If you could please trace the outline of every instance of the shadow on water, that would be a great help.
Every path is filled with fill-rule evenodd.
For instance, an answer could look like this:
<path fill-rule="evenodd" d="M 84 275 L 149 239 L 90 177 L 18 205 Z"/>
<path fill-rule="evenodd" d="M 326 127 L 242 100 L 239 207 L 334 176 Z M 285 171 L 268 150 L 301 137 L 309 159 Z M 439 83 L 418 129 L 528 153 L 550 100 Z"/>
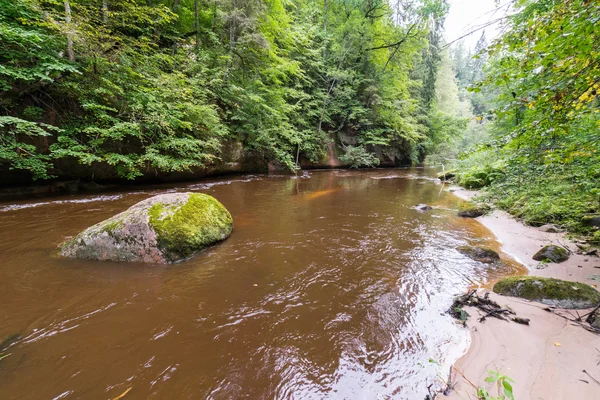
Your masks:
<path fill-rule="evenodd" d="M 476 222 L 454 216 L 459 200 L 447 193 L 423 170 L 333 171 L 314 171 L 302 178 L 249 176 L 176 186 L 164 186 L 103 196 L 74 196 L 46 201 L 0 205 L 0 339 L 18 332 L 2 351 L 11 355 L 0 361 L 0 391 L 2 399 L 114 398 L 132 386 L 127 398 L 297 399 L 424 398 L 427 388 L 467 348 L 468 334 L 443 313 L 454 295 L 476 285 L 486 285 L 499 276 L 519 271 L 519 266 L 507 259 L 503 265 L 493 267 L 470 260 L 455 250 L 457 246 L 478 243 L 499 249 L 491 234 Z M 229 239 L 182 263 L 168 266 L 105 263 L 62 259 L 56 255 L 56 246 L 70 235 L 123 210 L 148 196 L 169 191 L 198 191 L 215 196 L 233 213 L 235 231 Z M 412 207 L 420 202 L 434 205 L 433 211 L 419 212 Z"/>

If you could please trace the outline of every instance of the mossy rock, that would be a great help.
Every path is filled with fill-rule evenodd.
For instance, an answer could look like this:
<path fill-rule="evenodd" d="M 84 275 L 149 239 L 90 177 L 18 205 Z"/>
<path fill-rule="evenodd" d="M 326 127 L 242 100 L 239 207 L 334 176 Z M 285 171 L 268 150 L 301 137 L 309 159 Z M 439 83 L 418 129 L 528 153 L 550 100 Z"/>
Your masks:
<path fill-rule="evenodd" d="M 456 175 L 456 170 L 452 169 L 444 172 L 443 171 L 437 174 L 437 178 L 443 181 L 447 181 L 453 179 Z"/>
<path fill-rule="evenodd" d="M 457 248 L 458 251 L 463 254 L 476 261 L 484 263 L 497 263 L 500 259 L 499 254 L 493 250 L 484 247 L 472 246 L 462 246 Z"/>
<path fill-rule="evenodd" d="M 599 330 L 600 330 L 600 309 L 596 309 L 592 314 L 590 314 L 587 320 L 590 324 L 593 327 Z"/>
<path fill-rule="evenodd" d="M 99 260 L 133 262 L 166 263 L 179 261 L 188 257 L 212 244 L 225 239 L 231 234 L 233 227 L 232 217 L 225 207 L 213 197 L 197 193 L 172 193 L 153 197 L 136 204 L 124 212 L 97 224 L 85 230 L 72 239 L 65 242 L 61 247 L 61 254 L 66 257 Z"/>
<path fill-rule="evenodd" d="M 570 309 L 582 309 L 596 307 L 600 302 L 600 293 L 590 286 L 585 284 L 567 281 L 551 278 L 546 278 L 530 276 L 516 276 L 506 278 L 501 280 L 494 285 L 493 290 L 496 293 L 508 296 L 518 297 L 532 301 L 536 301 L 547 305 Z"/>
<path fill-rule="evenodd" d="M 559 263 L 564 261 L 568 259 L 569 255 L 568 251 L 564 248 L 559 246 L 553 245 L 547 245 L 534 254 L 533 259 L 537 261 L 546 262 L 550 262 Z"/>
<path fill-rule="evenodd" d="M 600 228 L 600 215 L 587 215 L 582 218 L 582 225 L 590 227 Z"/>
<path fill-rule="evenodd" d="M 476 218 L 485 215 L 489 211 L 489 207 L 484 204 L 478 204 L 466 203 L 460 207 L 458 212 L 458 216 L 466 218 Z"/>

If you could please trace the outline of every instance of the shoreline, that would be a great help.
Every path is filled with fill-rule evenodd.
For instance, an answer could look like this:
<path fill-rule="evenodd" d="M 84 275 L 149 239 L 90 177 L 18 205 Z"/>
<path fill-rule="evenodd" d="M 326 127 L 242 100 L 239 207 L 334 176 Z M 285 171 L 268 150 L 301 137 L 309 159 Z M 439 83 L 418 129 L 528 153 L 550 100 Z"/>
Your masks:
<path fill-rule="evenodd" d="M 513 391 L 516 400 L 596 399 L 600 390 L 600 375 L 600 337 L 557 315 L 544 310 L 545 305 L 516 298 L 506 297 L 491 293 L 490 297 L 501 305 L 514 310 L 519 317 L 531 319 L 530 325 L 526 326 L 491 318 L 482 323 L 478 322 L 479 310 L 473 308 L 467 309 L 472 316 L 467 322 L 471 343 L 469 349 L 453 366 L 461 373 L 453 373 L 452 380 L 456 385 L 450 396 L 443 396 L 451 399 L 477 399 L 476 391 L 468 380 L 476 385 L 485 387 L 492 396 L 498 394 L 495 384 L 484 382 L 489 370 L 498 371 L 514 380 Z M 526 267 L 530 275 L 555 278 L 580 282 L 592 285 L 600 284 L 589 278 L 593 275 L 600 277 L 600 257 L 575 254 L 575 243 L 567 239 L 564 233 L 550 233 L 522 224 L 504 211 L 494 210 L 494 212 L 476 219 L 494 234 L 501 247 L 502 251 Z M 552 243 L 567 246 L 572 252 L 568 260 L 560 264 L 550 263 L 540 269 L 536 268 L 540 264 L 532 259 L 532 255 L 544 245 Z M 477 192 L 458 188 L 452 193 L 463 200 L 470 200 Z M 585 310 L 564 310 L 563 314 L 584 315 Z"/>

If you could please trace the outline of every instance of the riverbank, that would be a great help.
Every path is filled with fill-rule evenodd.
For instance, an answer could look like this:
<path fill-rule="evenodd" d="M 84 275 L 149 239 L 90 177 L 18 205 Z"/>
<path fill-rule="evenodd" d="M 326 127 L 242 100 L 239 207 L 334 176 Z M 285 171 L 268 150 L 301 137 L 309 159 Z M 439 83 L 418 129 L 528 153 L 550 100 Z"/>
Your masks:
<path fill-rule="evenodd" d="M 514 395 L 517 400 L 540 399 L 596 399 L 600 390 L 600 337 L 557 315 L 544 311 L 544 305 L 519 299 L 500 296 L 492 293 L 491 298 L 500 304 L 514 310 L 519 317 L 531 319 L 529 327 L 488 317 L 484 323 L 478 322 L 478 312 L 474 309 L 468 309 L 472 316 L 467 323 L 472 342 L 466 354 L 454 364 L 459 373 L 454 372 L 453 379 L 457 383 L 454 391 L 448 398 L 455 399 L 477 398 L 472 384 L 485 386 L 491 394 L 497 394 L 493 384 L 484 382 L 489 370 L 498 371 L 514 380 Z M 538 228 L 526 226 L 506 213 L 498 210 L 477 219 L 492 232 L 502 245 L 502 250 L 527 267 L 530 275 L 563 279 L 595 285 L 600 283 L 589 278 L 600 277 L 600 257 L 575 254 L 576 245 L 563 234 L 544 232 Z M 533 254 L 543 246 L 552 243 L 567 246 L 573 251 L 568 261 L 558 264 L 550 263 L 540 269 L 538 263 L 532 259 Z M 452 193 L 466 200 L 472 198 L 477 192 L 460 189 Z M 562 314 L 577 318 L 577 310 L 564 310 Z M 579 310 L 580 316 L 586 312 Z"/>

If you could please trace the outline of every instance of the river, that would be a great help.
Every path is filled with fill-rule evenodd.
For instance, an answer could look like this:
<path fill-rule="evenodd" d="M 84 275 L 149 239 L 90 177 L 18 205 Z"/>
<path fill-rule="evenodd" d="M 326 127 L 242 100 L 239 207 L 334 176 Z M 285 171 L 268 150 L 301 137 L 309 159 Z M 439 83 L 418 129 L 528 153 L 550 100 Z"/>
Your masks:
<path fill-rule="evenodd" d="M 131 388 L 123 399 L 424 399 L 428 385 L 447 375 L 448 367 L 468 348 L 468 332 L 445 314 L 453 296 L 519 269 L 514 263 L 491 267 L 471 260 L 455 250 L 462 244 L 482 244 L 498 249 L 494 236 L 476 221 L 455 216 L 460 201 L 432 178 L 432 169 L 379 169 L 364 171 L 311 171 L 299 177 L 252 175 L 173 185 L 146 186 L 95 195 L 77 195 L 0 204 L 0 340 L 6 338 L 0 368 L 0 399 L 113 399 Z M 62 259 L 56 248 L 66 238 L 150 196 L 171 191 L 203 192 L 214 196 L 230 210 L 235 224 L 231 237 L 184 262 L 167 266 L 112 263 Z M 433 205 L 435 209 L 424 213 L 413 209 L 419 202 Z"/>

